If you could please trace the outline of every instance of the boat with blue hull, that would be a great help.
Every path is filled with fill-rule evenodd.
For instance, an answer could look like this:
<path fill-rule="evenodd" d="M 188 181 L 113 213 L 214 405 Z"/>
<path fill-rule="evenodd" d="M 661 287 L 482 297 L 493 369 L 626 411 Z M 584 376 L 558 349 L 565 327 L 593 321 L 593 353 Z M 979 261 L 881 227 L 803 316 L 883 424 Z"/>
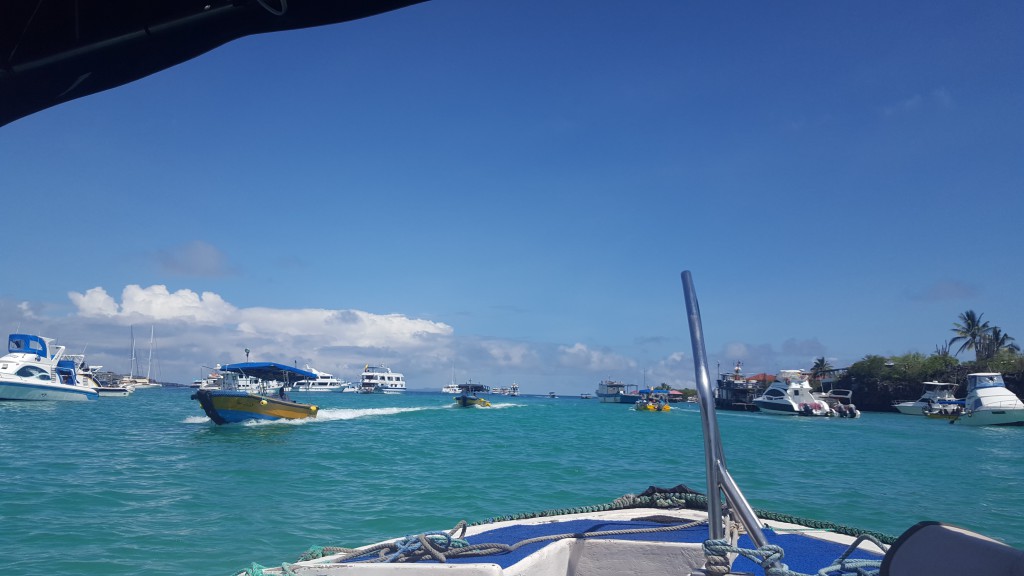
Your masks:
<path fill-rule="evenodd" d="M 80 382 L 77 376 L 77 368 L 73 359 L 65 358 L 65 346 L 56 345 L 54 339 L 28 334 L 15 333 L 8 336 L 8 353 L 0 358 L 0 400 L 27 401 L 95 401 L 99 396 L 96 390 Z"/>
<path fill-rule="evenodd" d="M 243 574 L 333 575 L 418 574 L 443 573 L 458 576 L 666 575 L 705 576 L 735 574 L 764 574 L 768 576 L 828 575 L 939 576 L 974 574 L 1017 576 L 1024 574 L 1024 552 L 978 534 L 934 521 L 917 522 L 897 538 L 879 533 L 752 508 L 726 466 L 707 362 L 700 316 L 689 271 L 682 276 L 692 346 L 704 444 L 707 493 L 701 494 L 682 485 L 667 490 L 653 487 L 638 495 L 628 494 L 607 504 L 494 518 L 471 526 L 462 520 L 450 529 L 415 534 L 357 548 L 313 547 L 295 562 L 273 569 L 255 564 Z"/>
<path fill-rule="evenodd" d="M 317 374 L 289 366 L 271 362 L 248 362 L 221 366 L 219 370 L 223 378 L 222 389 L 199 389 L 190 398 L 196 400 L 210 419 L 217 424 L 226 424 L 257 420 L 299 419 L 316 417 L 319 408 L 315 405 L 292 402 L 285 391 L 291 382 L 304 379 L 315 379 Z M 241 380 L 246 383 L 245 389 L 238 386 Z"/>

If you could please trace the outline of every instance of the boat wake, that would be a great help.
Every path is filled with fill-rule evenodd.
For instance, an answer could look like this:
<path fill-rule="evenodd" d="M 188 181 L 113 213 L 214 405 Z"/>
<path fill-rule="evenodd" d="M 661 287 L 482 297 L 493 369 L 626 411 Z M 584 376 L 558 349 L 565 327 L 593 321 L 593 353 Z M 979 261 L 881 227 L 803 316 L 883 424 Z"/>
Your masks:
<path fill-rule="evenodd" d="M 393 415 L 401 413 L 413 412 L 436 409 L 435 407 L 406 407 L 402 408 L 378 408 L 356 409 L 334 408 L 321 409 L 317 414 L 317 418 L 292 422 L 308 423 L 312 423 L 316 421 L 326 421 L 349 420 L 371 416 L 384 416 Z"/>
<path fill-rule="evenodd" d="M 265 420 L 248 420 L 239 424 L 243 426 L 297 426 L 327 421 L 336 421 L 351 420 L 364 417 L 393 415 L 401 413 L 438 409 L 437 407 L 408 407 L 406 408 L 378 408 L 358 409 L 328 408 L 319 410 L 316 418 Z M 206 416 L 189 416 L 184 419 L 184 424 L 207 424 L 212 421 Z"/>

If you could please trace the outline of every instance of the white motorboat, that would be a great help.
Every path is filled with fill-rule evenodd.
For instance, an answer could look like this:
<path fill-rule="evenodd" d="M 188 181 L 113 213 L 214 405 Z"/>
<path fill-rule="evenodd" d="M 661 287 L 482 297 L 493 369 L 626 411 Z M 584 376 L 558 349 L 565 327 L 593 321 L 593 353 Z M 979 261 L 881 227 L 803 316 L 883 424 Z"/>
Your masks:
<path fill-rule="evenodd" d="M 459 394 L 461 391 L 459 385 L 452 383 L 453 384 L 448 384 L 442 387 L 441 392 L 447 394 Z"/>
<path fill-rule="evenodd" d="M 954 394 L 958 386 L 956 383 L 933 382 L 923 382 L 923 390 L 921 395 L 916 401 L 896 401 L 891 405 L 901 413 L 908 415 L 922 415 L 932 411 L 941 410 L 944 405 L 952 410 L 963 403 L 957 400 Z"/>
<path fill-rule="evenodd" d="M 94 388 L 82 384 L 78 381 L 76 367 L 73 361 L 64 357 L 65 347 L 56 345 L 54 339 L 27 334 L 15 334 L 9 336 L 8 353 L 0 358 L 0 400 L 48 401 L 46 400 L 77 401 L 95 400 L 100 396 Z"/>
<path fill-rule="evenodd" d="M 406 391 L 406 383 L 403 374 L 394 372 L 389 368 L 383 365 L 375 366 L 371 366 L 367 364 L 364 368 L 361 377 L 359 391 L 363 393 L 399 394 Z"/>
<path fill-rule="evenodd" d="M 964 411 L 950 423 L 976 426 L 1024 426 L 1024 404 L 1014 393 L 1007 389 L 1001 373 L 973 373 L 967 375 L 967 394 L 964 401 Z"/>
<path fill-rule="evenodd" d="M 96 373 L 101 370 L 104 366 L 96 365 L 88 365 L 85 361 L 84 353 L 83 354 L 67 355 L 64 357 L 72 361 L 76 368 L 76 377 L 79 384 L 92 388 L 97 391 L 100 397 L 127 397 L 134 391 L 134 387 L 117 386 L 104 384 L 96 377 Z"/>
<path fill-rule="evenodd" d="M 759 396 L 755 397 L 753 401 L 759 410 L 768 414 L 785 415 L 818 416 L 830 416 L 834 414 L 828 402 L 814 395 L 807 375 L 799 370 L 783 370 L 778 373 L 775 381 Z"/>
<path fill-rule="evenodd" d="M 292 384 L 290 391 L 295 392 L 342 392 L 346 389 L 351 386 L 350 382 L 340 380 L 333 375 L 328 373 L 322 372 L 306 365 L 306 370 L 316 374 L 316 378 L 297 381 Z"/>

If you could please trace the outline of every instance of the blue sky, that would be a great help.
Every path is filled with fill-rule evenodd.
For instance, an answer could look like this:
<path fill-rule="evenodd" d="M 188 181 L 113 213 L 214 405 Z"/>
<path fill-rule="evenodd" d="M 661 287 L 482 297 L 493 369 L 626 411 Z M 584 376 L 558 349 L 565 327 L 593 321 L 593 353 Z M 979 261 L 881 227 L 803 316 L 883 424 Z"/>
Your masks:
<path fill-rule="evenodd" d="M 601 378 L 692 386 L 693 372 L 679 273 L 692 270 L 701 306 L 710 365 L 727 369 L 740 359 L 748 372 L 810 367 L 817 356 L 844 367 L 868 354 L 930 353 L 949 338 L 958 314 L 971 308 L 1012 336 L 1023 339 L 1021 223 L 1024 209 L 1024 5 L 1018 2 L 631 2 L 438 0 L 347 24 L 245 38 L 135 83 L 48 109 L 0 128 L 0 174 L 8 249 L 0 252 L 0 324 L 53 338 L 111 370 L 128 371 L 131 325 L 143 351 L 152 325 L 157 341 L 155 376 L 186 383 L 214 364 L 250 359 L 296 363 L 355 379 L 365 363 L 385 363 L 405 373 L 411 388 L 438 388 L 454 377 L 497 386 L 518 382 L 524 393 L 592 391 Z"/>

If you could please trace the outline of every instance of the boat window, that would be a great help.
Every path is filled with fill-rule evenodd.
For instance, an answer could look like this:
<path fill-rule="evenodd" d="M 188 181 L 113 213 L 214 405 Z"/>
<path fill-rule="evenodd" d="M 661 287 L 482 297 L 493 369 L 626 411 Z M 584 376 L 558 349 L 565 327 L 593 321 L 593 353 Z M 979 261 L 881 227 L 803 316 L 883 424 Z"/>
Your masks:
<path fill-rule="evenodd" d="M 24 366 L 16 372 L 16 375 L 25 378 L 32 378 L 34 377 L 43 380 L 49 380 L 50 377 L 48 372 L 36 366 Z"/>
<path fill-rule="evenodd" d="M 1003 387 L 1004 383 L 1000 375 L 987 375 L 983 376 L 978 376 L 974 378 L 973 384 L 973 388 L 977 389 L 993 387 Z"/>

